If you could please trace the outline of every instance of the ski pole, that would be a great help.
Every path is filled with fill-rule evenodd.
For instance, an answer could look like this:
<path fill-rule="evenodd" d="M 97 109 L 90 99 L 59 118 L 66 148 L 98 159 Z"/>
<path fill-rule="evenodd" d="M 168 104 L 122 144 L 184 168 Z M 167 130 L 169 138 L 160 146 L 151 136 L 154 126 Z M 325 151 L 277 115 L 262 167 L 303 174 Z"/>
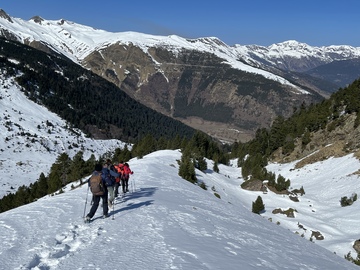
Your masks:
<path fill-rule="evenodd" d="M 115 199 L 113 200 L 112 209 L 113 207 L 112 212 L 112 220 L 116 219 L 114 218 L 115 212 Z"/>
<path fill-rule="evenodd" d="M 85 203 L 84 210 L 83 218 L 85 218 L 86 208 L 87 200 L 88 198 L 89 186 L 88 187 L 86 195 L 86 199 Z"/>

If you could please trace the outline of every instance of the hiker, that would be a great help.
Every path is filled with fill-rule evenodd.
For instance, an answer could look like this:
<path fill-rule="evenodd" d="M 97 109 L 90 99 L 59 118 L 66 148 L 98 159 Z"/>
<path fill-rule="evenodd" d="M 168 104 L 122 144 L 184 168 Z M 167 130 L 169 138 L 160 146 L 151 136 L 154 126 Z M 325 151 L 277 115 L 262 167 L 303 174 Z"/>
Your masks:
<path fill-rule="evenodd" d="M 115 198 L 115 188 L 116 178 L 119 178 L 120 176 L 121 175 L 117 173 L 115 168 L 111 161 L 111 160 L 108 159 L 104 165 L 102 171 L 102 172 L 105 176 L 106 185 L 108 190 L 109 197 L 108 204 L 110 208 L 113 206 Z"/>
<path fill-rule="evenodd" d="M 116 171 L 120 176 L 115 178 L 115 188 L 114 186 L 115 192 L 115 197 L 118 197 L 119 191 L 119 187 L 121 183 L 121 179 L 123 171 L 123 165 L 124 167 L 123 161 L 121 161 L 116 165 L 114 165 Z"/>
<path fill-rule="evenodd" d="M 133 174 L 133 170 L 132 172 L 128 163 L 124 163 L 123 169 L 122 180 L 122 185 L 123 193 L 129 192 L 128 187 L 129 178 L 130 174 Z"/>
<path fill-rule="evenodd" d="M 85 219 L 86 223 L 87 221 L 88 223 L 95 214 L 99 205 L 100 199 L 101 197 L 103 204 L 103 218 L 109 217 L 108 212 L 108 193 L 105 182 L 105 177 L 102 173 L 103 166 L 100 164 L 95 164 L 95 169 L 91 176 L 88 180 L 89 186 L 93 194 L 93 203 L 89 213 L 87 215 Z M 96 181 L 93 180 L 97 177 L 101 177 L 100 178 L 99 180 L 102 185 L 102 187 L 101 188 L 96 185 Z"/>

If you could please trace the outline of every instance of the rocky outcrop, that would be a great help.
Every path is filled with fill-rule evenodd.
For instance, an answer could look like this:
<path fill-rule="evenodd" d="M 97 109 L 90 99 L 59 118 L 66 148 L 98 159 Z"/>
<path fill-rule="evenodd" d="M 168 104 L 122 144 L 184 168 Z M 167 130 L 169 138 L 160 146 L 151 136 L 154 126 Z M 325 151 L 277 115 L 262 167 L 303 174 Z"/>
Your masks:
<path fill-rule="evenodd" d="M 360 254 L 360 239 L 359 239 L 355 241 L 354 242 L 353 246 L 354 250 L 358 253 L 356 254 Z"/>
<path fill-rule="evenodd" d="M 12 23 L 13 22 L 11 18 L 4 10 L 0 9 L 0 18 L 3 18 L 7 20 Z"/>
<path fill-rule="evenodd" d="M 303 148 L 301 139 L 296 140 L 296 146 L 293 152 L 285 156 L 281 154 L 282 150 L 281 148 L 274 152 L 272 156 L 272 160 L 278 162 L 290 162 L 295 160 L 299 160 L 295 166 L 295 169 L 300 168 L 308 164 L 324 160 L 330 157 L 339 157 L 353 152 L 359 159 L 360 155 L 360 126 L 354 129 L 354 124 L 356 117 L 355 113 L 351 115 L 344 115 L 335 121 L 330 122 L 325 128 L 316 132 L 312 132 L 310 136 L 311 141 Z"/>

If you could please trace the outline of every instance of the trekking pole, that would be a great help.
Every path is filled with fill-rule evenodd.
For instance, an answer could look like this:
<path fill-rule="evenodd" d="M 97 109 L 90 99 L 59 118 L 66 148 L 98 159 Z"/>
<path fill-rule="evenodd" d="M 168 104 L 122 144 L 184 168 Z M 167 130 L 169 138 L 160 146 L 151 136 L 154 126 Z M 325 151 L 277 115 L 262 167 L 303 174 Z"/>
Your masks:
<path fill-rule="evenodd" d="M 86 195 L 86 198 L 84 210 L 83 218 L 85 218 L 86 208 L 88 196 L 89 189 L 89 185 L 88 187 Z"/>
<path fill-rule="evenodd" d="M 113 208 L 112 211 L 112 220 L 116 219 L 114 218 L 115 214 L 115 201 L 117 200 L 114 199 L 112 207 Z"/>

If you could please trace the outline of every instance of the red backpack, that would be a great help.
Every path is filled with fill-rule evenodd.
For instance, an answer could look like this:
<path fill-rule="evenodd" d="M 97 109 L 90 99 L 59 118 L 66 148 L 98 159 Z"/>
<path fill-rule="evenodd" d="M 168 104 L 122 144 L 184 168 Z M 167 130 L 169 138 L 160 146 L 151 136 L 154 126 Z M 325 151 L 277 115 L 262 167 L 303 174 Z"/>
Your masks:
<path fill-rule="evenodd" d="M 121 177 L 122 178 L 124 171 L 123 172 L 124 164 L 120 163 L 119 164 L 114 166 L 118 174 L 120 174 L 120 177 L 116 178 L 116 181 L 119 182 L 120 182 Z"/>

